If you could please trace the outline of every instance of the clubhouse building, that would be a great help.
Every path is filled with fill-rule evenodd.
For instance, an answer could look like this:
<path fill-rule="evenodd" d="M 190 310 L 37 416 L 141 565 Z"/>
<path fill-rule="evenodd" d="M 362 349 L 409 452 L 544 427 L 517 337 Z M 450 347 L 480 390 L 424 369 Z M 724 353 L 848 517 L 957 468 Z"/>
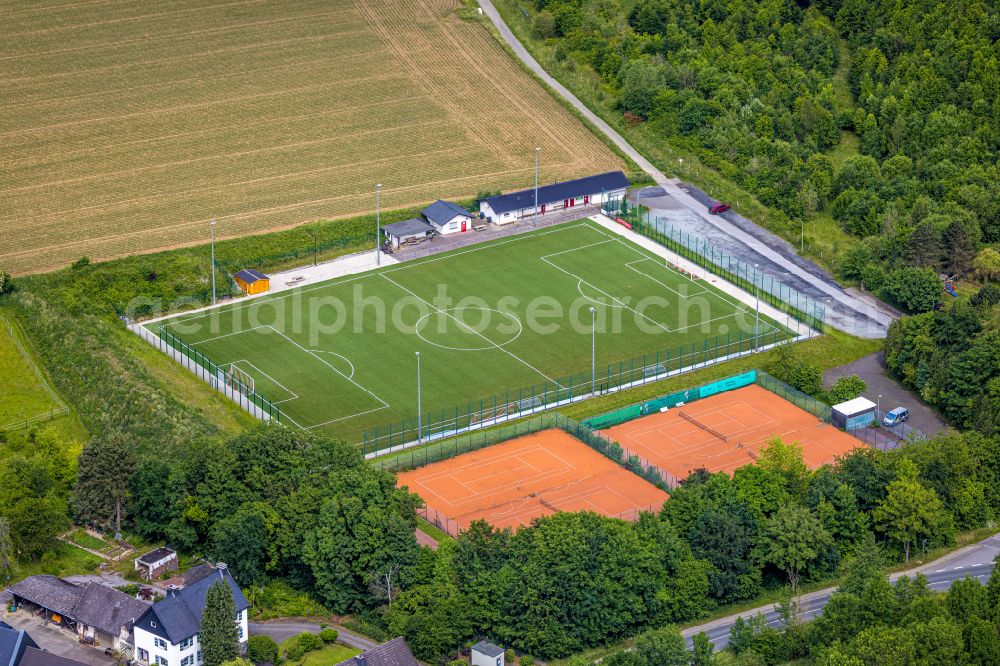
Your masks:
<path fill-rule="evenodd" d="M 621 198 L 626 192 L 630 182 L 621 171 L 613 171 L 583 178 L 540 186 L 537 191 L 538 216 L 570 208 L 604 204 L 609 199 Z M 489 221 L 498 224 L 512 223 L 535 215 L 536 194 L 534 188 L 489 197 L 480 201 L 480 212 Z"/>

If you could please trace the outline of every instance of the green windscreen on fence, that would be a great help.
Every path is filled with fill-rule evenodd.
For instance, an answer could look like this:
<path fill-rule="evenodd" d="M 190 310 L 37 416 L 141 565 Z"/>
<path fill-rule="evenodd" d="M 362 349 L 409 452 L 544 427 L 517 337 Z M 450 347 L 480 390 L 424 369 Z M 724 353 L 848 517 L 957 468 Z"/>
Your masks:
<path fill-rule="evenodd" d="M 642 416 L 651 414 L 666 408 L 670 408 L 682 403 L 687 403 L 712 395 L 736 389 L 755 383 L 757 376 L 757 370 L 752 370 L 747 372 L 701 386 L 665 395 L 646 402 L 626 407 L 582 421 L 582 425 L 593 430 L 599 430 L 614 426 Z"/>

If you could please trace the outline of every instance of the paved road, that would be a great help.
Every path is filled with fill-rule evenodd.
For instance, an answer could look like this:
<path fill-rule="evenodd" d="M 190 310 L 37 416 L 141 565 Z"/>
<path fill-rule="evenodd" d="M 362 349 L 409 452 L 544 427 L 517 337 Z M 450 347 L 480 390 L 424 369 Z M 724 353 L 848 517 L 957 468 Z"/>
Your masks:
<path fill-rule="evenodd" d="M 828 324 L 862 337 L 883 338 L 893 316 L 873 302 L 839 286 L 829 276 L 821 279 L 808 269 L 788 259 L 795 256 L 794 250 L 787 255 L 770 247 L 755 236 L 723 217 L 709 215 L 703 204 L 681 187 L 678 179 L 669 179 L 633 147 L 614 129 L 585 105 L 564 86 L 547 73 L 525 48 L 505 23 L 490 0 L 479 0 L 480 7 L 518 58 L 551 88 L 575 107 L 581 114 L 604 134 L 624 153 L 653 178 L 654 182 L 671 198 L 722 233 L 754 251 L 772 268 L 781 267 L 788 273 L 810 284 L 822 294 L 830 315 Z M 752 222 L 741 218 L 741 224 L 755 226 Z"/>
<path fill-rule="evenodd" d="M 920 400 L 916 395 L 887 375 L 884 352 L 876 352 L 848 364 L 830 369 L 823 374 L 823 383 L 826 388 L 831 388 L 838 378 L 849 375 L 857 375 L 867 383 L 868 388 L 864 396 L 880 405 L 882 411 L 886 412 L 898 406 L 908 408 L 911 414 L 908 425 L 929 436 L 947 428 L 947 424 L 935 410 Z"/>
<path fill-rule="evenodd" d="M 317 634 L 322 630 L 319 624 L 310 622 L 283 620 L 274 620 L 259 623 L 253 622 L 248 623 L 248 630 L 250 635 L 267 635 L 279 643 L 301 633 L 307 632 Z M 362 650 L 368 650 L 378 646 L 377 642 L 349 631 L 340 626 L 332 625 L 339 633 L 338 640 L 346 645 Z"/>
<path fill-rule="evenodd" d="M 923 573 L 927 576 L 930 588 L 935 591 L 943 591 L 949 588 L 953 582 L 969 577 L 977 578 L 984 583 L 988 581 L 992 571 L 992 561 L 1000 551 L 1000 534 L 973 545 L 959 550 L 913 570 L 889 576 L 893 581 L 902 576 Z M 762 613 L 768 626 L 777 627 L 782 622 L 773 604 L 686 629 L 682 633 L 690 644 L 693 636 L 705 630 L 717 651 L 728 645 L 730 632 L 738 617 L 746 619 Z M 808 621 L 818 615 L 836 589 L 828 588 L 801 596 L 799 618 Z"/>

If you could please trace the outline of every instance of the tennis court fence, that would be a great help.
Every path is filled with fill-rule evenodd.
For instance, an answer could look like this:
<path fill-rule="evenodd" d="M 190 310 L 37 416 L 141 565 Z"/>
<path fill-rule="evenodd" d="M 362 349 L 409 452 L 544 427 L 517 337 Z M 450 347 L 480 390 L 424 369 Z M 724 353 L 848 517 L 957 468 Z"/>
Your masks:
<path fill-rule="evenodd" d="M 645 459 L 587 426 L 556 412 L 546 412 L 526 419 L 484 430 L 472 431 L 459 436 L 431 443 L 421 447 L 408 449 L 372 460 L 372 464 L 383 470 L 394 472 L 412 469 L 484 448 L 512 439 L 555 428 L 563 430 L 599 453 L 664 490 L 675 487 L 679 481 L 674 476 L 650 463 Z M 436 525 L 432 519 L 426 518 Z"/>
<path fill-rule="evenodd" d="M 369 457 L 390 453 L 398 447 L 413 446 L 417 443 L 449 438 L 462 433 L 485 428 L 535 414 L 585 398 L 630 388 L 741 356 L 791 340 L 794 334 L 786 330 L 773 328 L 756 336 L 740 332 L 705 339 L 697 343 L 635 357 L 597 369 L 593 375 L 589 368 L 549 383 L 536 384 L 447 408 L 424 412 L 421 416 L 390 423 L 364 432 L 361 443 L 363 453 Z"/>

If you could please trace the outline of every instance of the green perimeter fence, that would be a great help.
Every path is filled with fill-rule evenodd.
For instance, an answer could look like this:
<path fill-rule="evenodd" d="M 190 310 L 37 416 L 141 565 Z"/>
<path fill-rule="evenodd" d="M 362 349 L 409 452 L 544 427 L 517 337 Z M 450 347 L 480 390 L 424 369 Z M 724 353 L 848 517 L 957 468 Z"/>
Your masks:
<path fill-rule="evenodd" d="M 238 378 L 227 372 L 225 367 L 216 363 L 202 352 L 189 345 L 161 326 L 158 330 L 157 336 L 160 343 L 160 349 L 166 353 L 172 352 L 182 357 L 192 364 L 192 370 L 200 369 L 204 372 L 203 377 L 212 387 L 221 391 L 236 401 L 255 416 L 264 420 L 273 420 L 282 423 L 282 414 L 279 406 L 255 391 L 253 387 L 247 386 Z"/>
<path fill-rule="evenodd" d="M 756 336 L 743 334 L 718 336 L 663 352 L 642 355 L 599 369 L 593 377 L 590 370 L 570 375 L 556 383 L 536 384 L 449 408 L 424 412 L 420 418 L 405 419 L 363 432 L 362 444 L 364 455 L 371 455 L 413 442 L 441 439 L 474 430 L 479 430 L 566 404 L 585 396 L 624 389 L 659 380 L 686 370 L 704 366 L 788 340 L 789 331 L 773 329 Z"/>
<path fill-rule="evenodd" d="M 631 229 L 684 257 L 704 269 L 712 272 L 750 293 L 759 294 L 761 299 L 813 329 L 822 330 L 826 307 L 821 303 L 804 295 L 773 277 L 734 257 L 721 251 L 700 237 L 676 227 L 663 218 L 655 218 L 652 222 L 636 207 L 626 206 L 623 211 L 621 199 L 610 199 L 603 210 L 627 222 Z"/>

